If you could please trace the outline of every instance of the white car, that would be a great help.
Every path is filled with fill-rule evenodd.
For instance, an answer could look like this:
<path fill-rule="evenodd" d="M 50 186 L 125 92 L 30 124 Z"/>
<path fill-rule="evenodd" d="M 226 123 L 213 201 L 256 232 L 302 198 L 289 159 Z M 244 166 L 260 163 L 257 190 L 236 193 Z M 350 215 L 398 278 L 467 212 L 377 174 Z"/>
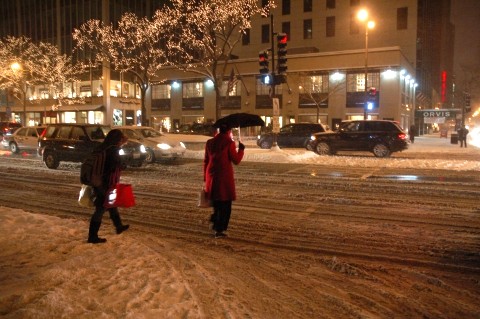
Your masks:
<path fill-rule="evenodd" d="M 113 127 L 119 129 L 131 140 L 137 141 L 141 143 L 145 146 L 147 154 L 145 161 L 147 163 L 153 163 L 165 159 L 176 159 L 184 156 L 186 148 L 183 142 L 179 142 L 150 127 L 140 126 L 124 126 L 120 127 Z"/>
<path fill-rule="evenodd" d="M 36 151 L 38 147 L 39 138 L 45 128 L 41 126 L 35 126 L 31 127 L 24 127 L 18 128 L 14 133 L 3 135 L 1 143 L 4 148 L 9 148 L 12 153 L 18 153 L 21 151 Z"/>

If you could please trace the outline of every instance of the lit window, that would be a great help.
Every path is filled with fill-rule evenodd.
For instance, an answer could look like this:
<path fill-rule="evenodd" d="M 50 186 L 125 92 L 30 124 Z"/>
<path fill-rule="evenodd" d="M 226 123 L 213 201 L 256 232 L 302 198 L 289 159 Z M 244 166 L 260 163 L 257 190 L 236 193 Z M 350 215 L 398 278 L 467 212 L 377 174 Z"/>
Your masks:
<path fill-rule="evenodd" d="M 183 83 L 183 98 L 188 98 L 203 97 L 203 83 L 201 82 L 190 82 L 188 83 Z"/>

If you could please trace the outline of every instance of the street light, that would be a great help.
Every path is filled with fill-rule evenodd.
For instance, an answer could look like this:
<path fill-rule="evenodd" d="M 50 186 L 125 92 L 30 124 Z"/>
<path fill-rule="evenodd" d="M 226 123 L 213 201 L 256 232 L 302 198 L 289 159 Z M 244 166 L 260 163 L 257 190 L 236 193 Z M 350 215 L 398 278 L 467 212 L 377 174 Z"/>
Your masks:
<path fill-rule="evenodd" d="M 365 78 L 364 83 L 365 87 L 364 104 L 364 118 L 366 121 L 367 117 L 368 95 L 368 79 L 367 81 L 368 75 L 368 29 L 373 29 L 375 26 L 375 22 L 371 20 L 368 20 L 368 11 L 364 9 L 362 9 L 357 13 L 357 17 L 360 21 L 365 23 L 365 75 L 364 73 Z"/>
<path fill-rule="evenodd" d="M 12 71 L 16 72 L 20 70 L 21 69 L 21 65 L 17 62 L 13 62 L 11 65 L 11 67 Z"/>

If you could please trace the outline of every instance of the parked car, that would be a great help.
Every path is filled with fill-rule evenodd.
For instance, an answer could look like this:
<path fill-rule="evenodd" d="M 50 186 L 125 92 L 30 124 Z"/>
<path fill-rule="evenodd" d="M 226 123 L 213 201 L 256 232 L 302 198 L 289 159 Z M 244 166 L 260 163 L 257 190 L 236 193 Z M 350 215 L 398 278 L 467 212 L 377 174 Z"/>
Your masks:
<path fill-rule="evenodd" d="M 52 124 L 47 126 L 39 140 L 38 145 L 38 152 L 47 167 L 51 169 L 56 169 L 61 161 L 76 162 L 83 162 L 96 146 L 100 144 L 111 129 L 111 126 L 92 124 L 72 124 L 67 123 L 63 124 Z M 141 166 L 145 159 L 146 155 L 145 146 L 139 142 L 130 140 L 120 148 L 120 153 L 123 165 L 137 167 Z"/>
<path fill-rule="evenodd" d="M 166 135 L 150 127 L 138 126 L 124 126 L 122 127 L 115 127 L 119 129 L 131 140 L 137 141 L 145 146 L 146 150 L 146 157 L 145 162 L 152 163 L 165 159 L 176 159 L 180 157 L 183 157 L 186 150 L 185 144 L 170 138 Z"/>
<path fill-rule="evenodd" d="M 3 121 L 1 122 L 0 123 L 0 136 L 8 135 L 12 134 L 15 130 L 23 126 L 19 123 L 13 122 Z"/>
<path fill-rule="evenodd" d="M 217 129 L 213 127 L 213 123 L 193 123 L 190 127 L 191 134 L 205 135 L 209 136 L 213 136 L 216 130 Z"/>
<path fill-rule="evenodd" d="M 309 123 L 295 123 L 293 124 L 289 124 L 282 127 L 277 135 L 277 145 L 281 148 L 307 148 L 309 140 L 313 133 L 320 132 L 325 132 L 328 130 L 325 126 L 321 124 Z M 257 137 L 257 144 L 260 148 L 264 149 L 268 149 L 272 147 L 274 139 L 274 134 L 270 132 L 269 133 L 265 133 Z"/>
<path fill-rule="evenodd" d="M 193 134 L 193 132 L 190 124 L 183 124 L 176 128 L 172 131 L 172 133 L 183 134 Z"/>
<path fill-rule="evenodd" d="M 396 121 L 382 120 L 353 120 L 351 121 L 342 121 L 338 130 L 334 132 L 318 133 L 312 135 L 310 145 L 313 151 L 320 155 L 325 155 L 334 154 L 339 151 L 367 151 L 371 152 L 377 157 L 389 157 L 391 153 L 401 151 L 408 148 L 408 140 L 407 135 Z"/>
<path fill-rule="evenodd" d="M 44 126 L 33 126 L 31 127 L 23 127 L 19 128 L 12 134 L 4 135 L 2 138 L 2 147 L 10 149 L 12 153 L 17 153 L 21 151 L 36 151 L 38 146 L 39 137 L 40 137 L 45 128 Z"/>

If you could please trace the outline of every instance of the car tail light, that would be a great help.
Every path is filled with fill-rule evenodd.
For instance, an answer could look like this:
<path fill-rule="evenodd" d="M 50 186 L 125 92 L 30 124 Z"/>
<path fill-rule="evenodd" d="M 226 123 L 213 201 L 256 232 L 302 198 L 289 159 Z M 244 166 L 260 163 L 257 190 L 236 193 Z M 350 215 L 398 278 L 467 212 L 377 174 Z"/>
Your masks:
<path fill-rule="evenodd" d="M 399 133 L 398 136 L 399 139 L 403 140 L 407 138 L 406 134 L 404 133 Z"/>

